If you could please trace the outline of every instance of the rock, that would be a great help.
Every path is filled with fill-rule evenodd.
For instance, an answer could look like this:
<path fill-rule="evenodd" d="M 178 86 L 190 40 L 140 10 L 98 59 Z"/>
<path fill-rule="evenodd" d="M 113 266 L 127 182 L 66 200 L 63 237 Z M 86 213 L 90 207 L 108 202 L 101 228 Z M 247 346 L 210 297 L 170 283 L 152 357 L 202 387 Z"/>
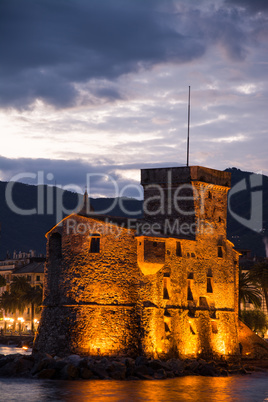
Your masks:
<path fill-rule="evenodd" d="M 166 363 L 159 360 L 153 360 L 149 361 L 147 365 L 154 370 L 165 369 L 165 370 L 168 369 L 168 365 Z"/>
<path fill-rule="evenodd" d="M 71 380 L 75 379 L 79 377 L 79 369 L 71 363 L 67 363 L 60 372 L 60 378 L 62 379 Z"/>
<path fill-rule="evenodd" d="M 202 375 L 203 376 L 210 376 L 214 377 L 218 375 L 218 374 L 214 368 L 208 364 L 204 365 L 202 365 L 200 369 L 199 368 L 198 373 Z"/>
<path fill-rule="evenodd" d="M 133 375 L 138 377 L 142 379 L 145 379 L 146 376 L 154 376 L 154 370 L 149 367 L 145 366 L 146 365 L 143 365 L 135 367 L 133 371 Z"/>
<path fill-rule="evenodd" d="M 125 358 L 121 361 L 125 364 L 126 367 L 134 366 L 135 364 L 135 360 L 131 358 Z"/>
<path fill-rule="evenodd" d="M 162 369 L 158 369 L 154 374 L 154 378 L 157 379 L 166 379 L 167 377 L 167 375 L 164 369 L 160 368 Z"/>
<path fill-rule="evenodd" d="M 200 364 L 197 360 L 193 360 L 187 367 L 189 370 L 195 373 L 198 372 L 198 367 L 199 369 Z"/>
<path fill-rule="evenodd" d="M 16 374 L 19 374 L 24 375 L 30 373 L 30 372 L 34 365 L 34 360 L 28 359 L 23 357 L 19 359 L 18 359 L 16 363 Z"/>
<path fill-rule="evenodd" d="M 126 373 L 127 369 L 125 365 L 122 363 L 117 361 L 113 361 L 109 366 L 108 371 L 111 377 L 111 378 L 115 379 L 122 380 L 126 378 Z"/>
<path fill-rule="evenodd" d="M 108 379 L 109 377 L 109 375 L 105 367 L 104 367 L 100 365 L 90 365 L 89 368 L 94 374 L 97 378 L 104 379 Z"/>
<path fill-rule="evenodd" d="M 177 359 L 171 359 L 169 360 L 168 360 L 166 364 L 167 364 L 168 368 L 175 373 L 175 372 L 179 372 L 179 373 L 183 372 L 185 365 L 184 361 Z"/>
<path fill-rule="evenodd" d="M 94 376 L 93 372 L 86 367 L 82 367 L 81 369 L 80 367 L 80 377 L 84 379 L 89 379 L 93 377 Z"/>
<path fill-rule="evenodd" d="M 138 366 L 146 365 L 148 361 L 147 358 L 146 358 L 143 356 L 138 356 L 135 361 L 135 365 Z"/>
<path fill-rule="evenodd" d="M 55 374 L 56 370 L 54 369 L 44 369 L 42 370 L 36 374 L 36 377 L 39 379 L 51 379 Z"/>
<path fill-rule="evenodd" d="M 71 363 L 73 366 L 78 367 L 81 362 L 84 359 L 78 355 L 71 355 L 69 356 L 65 359 L 64 360 L 69 363 Z"/>
<path fill-rule="evenodd" d="M 47 356 L 37 361 L 35 357 L 35 363 L 32 369 L 31 373 L 34 375 L 39 372 L 43 370 L 48 368 L 51 369 L 55 369 L 55 367 L 57 363 L 50 355 L 47 355 Z"/>

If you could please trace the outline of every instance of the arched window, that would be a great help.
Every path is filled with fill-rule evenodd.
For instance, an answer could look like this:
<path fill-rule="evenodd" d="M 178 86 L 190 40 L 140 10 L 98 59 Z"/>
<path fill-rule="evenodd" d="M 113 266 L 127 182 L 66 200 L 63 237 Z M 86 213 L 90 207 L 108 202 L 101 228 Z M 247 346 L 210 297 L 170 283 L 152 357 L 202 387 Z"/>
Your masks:
<path fill-rule="evenodd" d="M 53 233 L 50 235 L 49 242 L 49 257 L 52 259 L 58 259 L 62 258 L 62 237 L 60 233 Z"/>

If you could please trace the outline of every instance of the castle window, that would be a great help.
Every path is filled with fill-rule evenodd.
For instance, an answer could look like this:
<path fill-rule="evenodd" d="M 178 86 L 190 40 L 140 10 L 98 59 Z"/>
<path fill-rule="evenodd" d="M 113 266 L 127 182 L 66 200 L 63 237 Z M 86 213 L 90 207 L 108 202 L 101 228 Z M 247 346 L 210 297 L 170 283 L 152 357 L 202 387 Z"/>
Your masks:
<path fill-rule="evenodd" d="M 165 246 L 165 242 L 161 242 L 155 241 L 145 240 L 144 243 L 144 262 L 157 263 L 164 263 L 165 261 L 165 253 L 166 251 Z"/>
<path fill-rule="evenodd" d="M 189 272 L 187 279 L 193 280 L 194 279 L 193 272 Z"/>
<path fill-rule="evenodd" d="M 163 299 L 169 299 L 168 286 L 168 282 L 169 278 L 165 277 L 163 279 Z"/>
<path fill-rule="evenodd" d="M 164 321 L 165 331 L 166 332 L 170 332 L 170 330 L 169 325 L 165 322 Z"/>
<path fill-rule="evenodd" d="M 61 259 L 62 257 L 62 238 L 60 233 L 52 233 L 49 239 L 49 255 L 52 260 L 57 259 Z"/>
<path fill-rule="evenodd" d="M 212 333 L 217 334 L 218 332 L 217 323 L 214 321 L 211 322 L 212 329 Z"/>
<path fill-rule="evenodd" d="M 181 244 L 182 243 L 178 242 L 176 244 L 176 256 L 178 257 L 182 257 L 182 253 Z"/>
<path fill-rule="evenodd" d="M 223 253 L 222 246 L 218 246 L 218 256 L 219 258 L 223 258 Z"/>
<path fill-rule="evenodd" d="M 206 297 L 199 297 L 199 306 L 204 308 L 209 309 L 208 303 Z"/>
<path fill-rule="evenodd" d="M 99 253 L 100 251 L 100 235 L 98 234 L 93 234 L 91 235 L 90 248 L 90 253 Z"/>
<path fill-rule="evenodd" d="M 212 283 L 212 279 L 211 277 L 207 277 L 207 293 L 213 293 Z"/>
<path fill-rule="evenodd" d="M 220 235 L 218 238 L 218 246 L 223 246 L 224 238 L 223 240 L 223 235 Z"/>
<path fill-rule="evenodd" d="M 212 199 L 212 195 L 210 191 L 208 193 L 208 198 L 211 199 Z"/>
<path fill-rule="evenodd" d="M 193 301 L 193 296 L 191 288 L 191 281 L 189 278 L 187 281 L 188 286 L 187 289 L 187 301 Z"/>
<path fill-rule="evenodd" d="M 195 331 L 194 331 L 192 326 L 190 323 L 190 330 L 191 334 L 195 335 Z"/>
<path fill-rule="evenodd" d="M 40 275 L 36 276 L 36 281 L 40 281 L 40 276 L 38 276 Z"/>
<path fill-rule="evenodd" d="M 194 258 L 195 258 L 195 253 L 191 253 L 191 257 Z"/>

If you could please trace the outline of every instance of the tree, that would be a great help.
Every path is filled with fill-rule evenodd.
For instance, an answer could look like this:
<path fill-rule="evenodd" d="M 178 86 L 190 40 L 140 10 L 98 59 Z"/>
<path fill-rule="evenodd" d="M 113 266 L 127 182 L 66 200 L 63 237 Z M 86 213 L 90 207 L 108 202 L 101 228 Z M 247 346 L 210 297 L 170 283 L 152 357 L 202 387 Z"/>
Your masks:
<path fill-rule="evenodd" d="M 34 332 L 34 315 L 36 310 L 40 307 L 42 303 L 43 293 L 43 289 L 42 285 L 38 285 L 33 287 L 32 286 L 24 293 L 23 298 L 23 299 L 26 303 L 31 305 L 31 331 Z"/>
<path fill-rule="evenodd" d="M 254 284 L 251 277 L 249 272 L 243 272 L 240 268 L 239 275 L 239 316 L 241 316 L 240 305 L 242 303 L 245 309 L 245 304 L 247 303 L 251 303 L 257 308 L 261 307 L 262 295 L 260 290 L 254 286 Z"/>
<path fill-rule="evenodd" d="M 6 282 L 5 278 L 1 275 L 0 276 L 0 287 L 6 286 Z"/>
<path fill-rule="evenodd" d="M 252 270 L 250 272 L 250 277 L 253 283 L 260 288 L 263 292 L 265 299 L 267 310 L 268 310 L 268 260 L 261 262 L 254 265 Z"/>
<path fill-rule="evenodd" d="M 254 310 L 244 310 L 241 315 L 242 320 L 252 331 L 256 332 L 258 331 L 263 333 L 261 334 L 264 334 L 267 328 L 267 319 L 265 314 L 262 310 L 256 309 Z"/>
<path fill-rule="evenodd" d="M 0 305 L 4 310 L 13 313 L 17 310 L 23 312 L 27 305 L 31 304 L 31 328 L 34 332 L 34 314 L 36 309 L 41 306 L 42 300 L 42 292 L 43 294 L 42 286 L 40 285 L 32 287 L 24 276 L 14 276 L 13 280 L 10 287 L 10 292 L 7 291 L 2 294 Z"/>

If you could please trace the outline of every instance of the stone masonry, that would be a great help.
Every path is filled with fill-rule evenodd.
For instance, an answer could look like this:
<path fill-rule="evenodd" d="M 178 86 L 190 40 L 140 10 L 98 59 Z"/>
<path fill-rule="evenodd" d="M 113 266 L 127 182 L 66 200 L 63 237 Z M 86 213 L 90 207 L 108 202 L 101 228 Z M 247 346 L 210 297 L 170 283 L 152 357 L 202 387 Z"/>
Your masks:
<path fill-rule="evenodd" d="M 41 321 L 35 343 L 35 349 L 62 356 L 72 353 L 84 355 L 143 355 L 155 357 L 168 357 L 229 356 L 239 353 L 237 333 L 238 323 L 238 254 L 226 237 L 227 193 L 230 186 L 230 174 L 197 166 L 141 170 L 141 183 L 144 188 L 144 219 L 130 224 L 128 219 L 99 215 L 88 209 L 69 215 L 47 234 L 47 258 L 43 307 Z"/>

